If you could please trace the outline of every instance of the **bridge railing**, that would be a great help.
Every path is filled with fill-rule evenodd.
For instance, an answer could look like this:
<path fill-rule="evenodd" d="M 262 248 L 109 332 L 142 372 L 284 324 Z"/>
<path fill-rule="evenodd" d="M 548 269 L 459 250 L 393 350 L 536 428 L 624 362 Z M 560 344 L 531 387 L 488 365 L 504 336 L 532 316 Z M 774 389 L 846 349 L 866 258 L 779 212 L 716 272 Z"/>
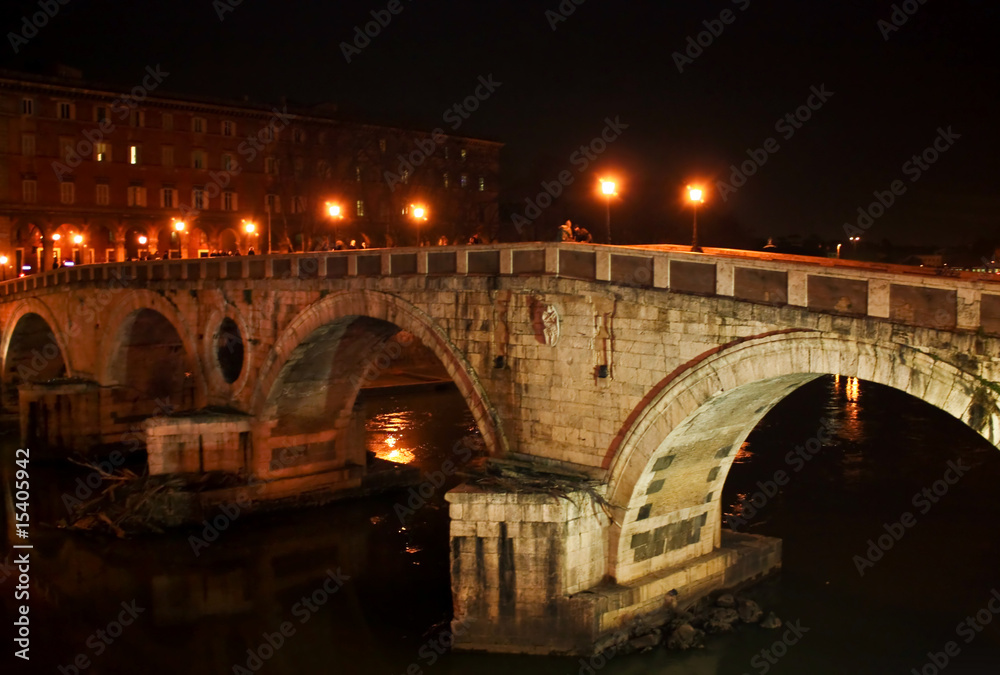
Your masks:
<path fill-rule="evenodd" d="M 378 249 L 215 258 L 177 259 L 77 266 L 23 277 L 0 284 L 0 299 L 75 284 L 139 285 L 165 283 L 209 283 L 225 280 L 336 279 L 379 276 L 554 276 L 706 296 L 728 297 L 745 302 L 808 308 L 813 311 L 846 316 L 888 319 L 897 323 L 945 329 L 978 330 L 1000 336 L 1000 278 L 988 274 L 944 272 L 923 268 L 710 248 L 696 254 L 680 246 L 609 246 L 551 243 L 518 244 Z"/>

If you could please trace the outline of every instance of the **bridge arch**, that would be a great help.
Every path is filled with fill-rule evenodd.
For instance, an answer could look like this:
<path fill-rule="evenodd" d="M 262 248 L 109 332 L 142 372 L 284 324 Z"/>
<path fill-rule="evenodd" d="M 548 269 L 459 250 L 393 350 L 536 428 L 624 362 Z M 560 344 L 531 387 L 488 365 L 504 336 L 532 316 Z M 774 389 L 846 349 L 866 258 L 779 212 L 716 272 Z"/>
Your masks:
<path fill-rule="evenodd" d="M 63 336 L 57 328 L 61 325 L 49 307 L 41 299 L 31 298 L 18 304 L 6 319 L 0 349 L 3 366 L 1 383 L 4 406 L 17 406 L 17 386 L 24 381 L 36 380 L 41 381 L 60 376 L 74 376 L 71 356 Z"/>
<path fill-rule="evenodd" d="M 207 404 L 207 387 L 203 366 L 197 344 L 176 306 L 161 295 L 147 290 L 138 289 L 125 291 L 125 295 L 110 308 L 101 326 L 109 339 L 99 356 L 98 375 L 101 385 L 127 386 L 131 370 L 142 357 L 130 358 L 130 350 L 139 346 L 149 353 L 152 348 L 159 348 L 167 360 L 163 362 L 149 362 L 148 367 L 158 367 L 164 376 L 177 376 L 176 387 L 171 387 L 164 378 L 159 379 L 158 394 L 146 397 L 151 407 L 171 389 L 189 393 L 173 395 L 170 402 L 174 408 L 200 408 Z M 191 383 L 180 386 L 180 376 Z"/>
<path fill-rule="evenodd" d="M 331 294 L 301 311 L 279 337 L 261 367 L 250 407 L 251 411 L 259 420 L 273 419 L 281 413 L 276 408 L 282 389 L 296 365 L 308 361 L 307 367 L 328 383 L 336 365 L 353 358 L 349 371 L 340 371 L 347 390 L 340 405 L 341 410 L 353 401 L 361 387 L 367 357 L 383 342 L 400 330 L 410 332 L 439 359 L 466 400 L 490 453 L 503 454 L 508 450 L 508 444 L 495 412 L 475 371 L 463 355 L 450 341 L 446 333 L 432 318 L 415 306 L 396 296 L 374 291 L 358 290 Z M 352 342 L 344 352 L 334 348 L 344 336 L 350 337 Z"/>
<path fill-rule="evenodd" d="M 1000 445 L 1000 394 L 982 377 L 925 352 L 902 345 L 879 345 L 803 330 L 788 330 L 741 340 L 703 354 L 671 374 L 636 409 L 620 442 L 609 453 L 609 500 L 616 508 L 616 524 L 609 531 L 609 574 L 624 583 L 712 551 L 721 543 L 721 494 L 732 462 L 744 440 L 775 404 L 806 383 L 826 374 L 854 377 L 896 388 L 939 408 L 962 421 L 994 445 Z M 661 530 L 660 539 L 646 534 Z"/>

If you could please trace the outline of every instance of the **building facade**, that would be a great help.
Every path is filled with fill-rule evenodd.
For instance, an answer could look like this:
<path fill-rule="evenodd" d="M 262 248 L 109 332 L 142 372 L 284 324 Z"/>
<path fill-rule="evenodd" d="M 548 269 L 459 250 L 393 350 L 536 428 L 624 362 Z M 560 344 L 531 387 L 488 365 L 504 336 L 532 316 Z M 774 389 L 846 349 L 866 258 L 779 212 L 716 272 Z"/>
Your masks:
<path fill-rule="evenodd" d="M 92 84 L 75 77 L 48 77 L 0 72 L 0 257 L 5 277 L 49 269 L 56 263 L 86 264 L 150 257 L 203 257 L 218 253 L 300 251 L 334 248 L 338 240 L 371 246 L 466 240 L 475 233 L 489 239 L 498 227 L 499 143 L 361 123 L 341 118 L 333 105 L 304 109 L 185 98 L 156 92 L 157 74 L 151 67 L 144 86 L 128 91 Z"/>

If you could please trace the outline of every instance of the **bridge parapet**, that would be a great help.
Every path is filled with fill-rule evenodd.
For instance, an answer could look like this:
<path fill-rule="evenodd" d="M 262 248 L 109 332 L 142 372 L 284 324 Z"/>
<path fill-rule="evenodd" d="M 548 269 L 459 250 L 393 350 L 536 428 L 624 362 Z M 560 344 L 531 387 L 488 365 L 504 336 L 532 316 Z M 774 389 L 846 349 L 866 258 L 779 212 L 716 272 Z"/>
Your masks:
<path fill-rule="evenodd" d="M 785 256 L 727 249 L 708 249 L 698 254 L 676 246 L 605 246 L 552 243 L 532 243 L 448 247 L 384 249 L 114 263 L 65 268 L 0 283 L 0 301 L 72 284 L 105 283 L 138 286 L 156 282 L 210 283 L 228 280 L 300 279 L 305 280 L 405 276 L 553 276 L 705 296 L 728 297 L 744 302 L 802 307 L 816 312 L 855 317 L 871 317 L 914 326 L 1000 335 L 1000 280 L 995 275 L 957 272 L 800 256 Z"/>

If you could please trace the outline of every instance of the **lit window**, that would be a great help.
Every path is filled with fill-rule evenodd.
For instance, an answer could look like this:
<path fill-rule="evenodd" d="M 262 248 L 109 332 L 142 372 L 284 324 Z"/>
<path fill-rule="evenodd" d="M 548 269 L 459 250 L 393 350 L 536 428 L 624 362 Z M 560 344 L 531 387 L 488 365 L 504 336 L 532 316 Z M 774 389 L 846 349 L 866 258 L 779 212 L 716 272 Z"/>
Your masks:
<path fill-rule="evenodd" d="M 193 117 L 192 120 L 192 131 L 195 133 L 204 133 L 205 123 L 205 119 L 200 117 Z"/>
<path fill-rule="evenodd" d="M 227 191 L 222 193 L 223 201 L 223 210 L 229 211 L 233 211 L 237 210 L 237 196 L 235 192 Z"/>
<path fill-rule="evenodd" d="M 443 175 L 443 184 L 445 188 L 449 188 L 450 186 L 450 176 L 448 172 L 444 172 Z"/>
<path fill-rule="evenodd" d="M 197 169 L 204 169 L 206 165 L 205 151 L 201 150 L 196 150 L 192 152 L 192 168 Z"/>
<path fill-rule="evenodd" d="M 111 144 L 104 142 L 99 142 L 94 144 L 95 152 L 95 160 L 102 163 L 111 162 Z"/>
<path fill-rule="evenodd" d="M 175 190 L 172 188 L 163 188 L 161 191 L 161 208 L 174 208 L 175 204 Z"/>
<path fill-rule="evenodd" d="M 161 150 L 162 158 L 162 166 L 169 168 L 174 168 L 174 146 L 164 145 Z"/>
<path fill-rule="evenodd" d="M 484 192 L 486 187 L 486 182 L 484 177 L 479 177 L 478 180 L 478 189 L 480 192 Z"/>
<path fill-rule="evenodd" d="M 468 175 L 463 173 L 460 178 L 460 183 L 462 188 L 467 188 L 468 186 Z"/>
<path fill-rule="evenodd" d="M 173 115 L 169 113 L 163 113 L 161 117 L 161 121 L 163 130 L 172 131 L 173 129 Z"/>
<path fill-rule="evenodd" d="M 59 119 L 68 120 L 74 119 L 74 107 L 72 103 L 66 102 L 58 102 L 58 115 Z"/>
<path fill-rule="evenodd" d="M 129 145 L 129 163 L 133 165 L 138 165 L 140 162 L 140 146 L 136 145 Z"/>
<path fill-rule="evenodd" d="M 104 206 L 108 205 L 110 201 L 110 192 L 109 185 L 105 184 L 98 184 L 96 187 L 96 204 Z"/>
<path fill-rule="evenodd" d="M 21 102 L 21 115 L 34 115 L 34 99 L 28 98 L 24 98 Z"/>
<path fill-rule="evenodd" d="M 34 180 L 24 180 L 22 183 L 22 193 L 23 201 L 27 203 L 33 203 L 37 202 L 37 182 Z"/>
<path fill-rule="evenodd" d="M 355 169 L 355 177 L 357 182 L 361 182 L 362 180 L 362 170 L 360 166 L 356 166 Z"/>
<path fill-rule="evenodd" d="M 205 190 L 197 188 L 192 191 L 192 200 L 193 208 L 197 210 L 204 210 L 206 206 Z"/>
<path fill-rule="evenodd" d="M 408 169 L 404 169 L 401 176 L 402 181 L 405 185 L 409 183 L 410 173 Z"/>
<path fill-rule="evenodd" d="M 266 197 L 266 205 L 268 213 L 280 213 L 280 197 L 275 194 L 267 194 Z"/>
<path fill-rule="evenodd" d="M 22 155 L 28 157 L 36 155 L 36 140 L 34 134 L 22 134 L 21 141 L 21 149 Z"/>
<path fill-rule="evenodd" d="M 235 136 L 235 124 L 231 121 L 223 121 L 222 126 L 222 134 L 225 136 Z"/>
<path fill-rule="evenodd" d="M 277 172 L 277 163 L 275 157 L 265 157 L 265 173 L 269 175 L 275 175 Z"/>
<path fill-rule="evenodd" d="M 466 161 L 467 157 L 467 151 L 463 148 L 460 152 L 460 156 L 462 161 Z"/>
<path fill-rule="evenodd" d="M 356 215 L 359 217 L 365 217 L 365 204 L 364 200 L 358 200 L 356 203 Z"/>
<path fill-rule="evenodd" d="M 133 207 L 146 207 L 146 188 L 142 186 L 129 186 L 128 191 L 128 206 Z"/>
<path fill-rule="evenodd" d="M 60 185 L 60 202 L 63 204 L 73 204 L 75 200 L 75 184 L 71 182 L 62 182 Z"/>

